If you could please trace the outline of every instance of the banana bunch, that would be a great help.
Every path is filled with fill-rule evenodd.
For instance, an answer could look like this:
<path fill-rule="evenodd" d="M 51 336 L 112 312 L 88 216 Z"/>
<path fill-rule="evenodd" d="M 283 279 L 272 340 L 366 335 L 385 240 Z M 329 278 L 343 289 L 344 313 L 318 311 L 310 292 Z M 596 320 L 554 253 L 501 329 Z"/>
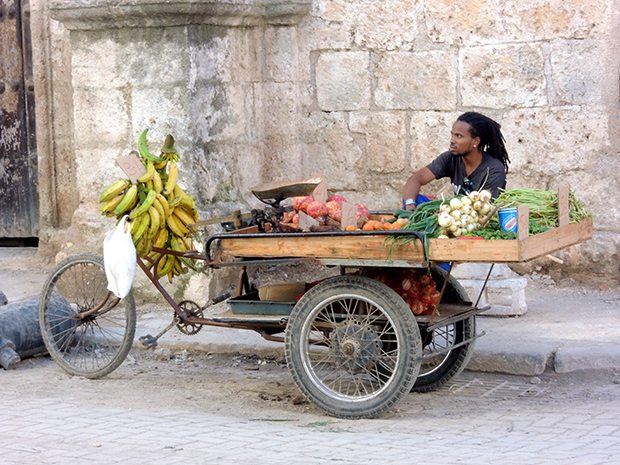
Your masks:
<path fill-rule="evenodd" d="M 187 273 L 188 268 L 196 270 L 194 259 L 155 252 L 152 247 L 168 249 L 180 252 L 194 250 L 189 225 L 197 222 L 199 218 L 194 199 L 183 191 L 177 183 L 179 154 L 174 147 L 174 137 L 167 135 L 159 156 L 152 154 L 147 147 L 146 138 L 147 130 L 143 130 L 138 142 L 138 151 L 131 152 L 139 156 L 146 168 L 146 173 L 138 179 L 137 184 L 132 184 L 130 180 L 124 179 L 117 181 L 105 189 L 100 196 L 100 211 L 103 215 L 119 219 L 129 214 L 131 233 L 138 257 L 150 259 L 147 265 L 150 269 L 157 262 L 157 276 L 160 278 L 167 275 L 171 283 L 174 276 Z"/>

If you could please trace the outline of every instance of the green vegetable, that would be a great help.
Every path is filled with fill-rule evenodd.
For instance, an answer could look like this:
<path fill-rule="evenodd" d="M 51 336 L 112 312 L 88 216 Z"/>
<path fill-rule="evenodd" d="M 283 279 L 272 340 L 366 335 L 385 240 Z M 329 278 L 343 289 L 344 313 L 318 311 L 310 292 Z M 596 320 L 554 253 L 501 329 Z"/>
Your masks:
<path fill-rule="evenodd" d="M 517 205 L 525 205 L 529 206 L 530 214 L 530 222 L 535 221 L 541 226 L 550 227 L 558 227 L 558 192 L 520 188 L 518 189 L 504 190 L 496 200 L 496 203 L 512 204 Z M 583 203 L 576 199 L 573 191 L 569 191 L 569 221 L 572 223 L 580 221 L 592 215 L 585 211 Z"/>

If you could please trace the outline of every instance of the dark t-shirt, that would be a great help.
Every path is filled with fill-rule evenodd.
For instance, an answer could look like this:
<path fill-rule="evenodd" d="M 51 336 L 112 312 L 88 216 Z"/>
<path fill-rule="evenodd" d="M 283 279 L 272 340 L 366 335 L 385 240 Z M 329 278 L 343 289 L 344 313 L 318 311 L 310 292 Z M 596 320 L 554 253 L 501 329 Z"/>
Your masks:
<path fill-rule="evenodd" d="M 464 163 L 460 157 L 453 155 L 451 152 L 447 151 L 440 155 L 432 162 L 427 166 L 437 179 L 449 177 L 451 180 L 455 195 L 462 194 L 474 190 L 479 191 L 485 189 L 490 191 L 493 198 L 497 198 L 500 194 L 499 188 L 505 189 L 506 183 L 506 175 L 503 163 L 485 152 L 482 152 L 482 160 L 479 166 L 467 177 Z M 466 177 L 472 185 L 466 185 L 465 178 Z"/>

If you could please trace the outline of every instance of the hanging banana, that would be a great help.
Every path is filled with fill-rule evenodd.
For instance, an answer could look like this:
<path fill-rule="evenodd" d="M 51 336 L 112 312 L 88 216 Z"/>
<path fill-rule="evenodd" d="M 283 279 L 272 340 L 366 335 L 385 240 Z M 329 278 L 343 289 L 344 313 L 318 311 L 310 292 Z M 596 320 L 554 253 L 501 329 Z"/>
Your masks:
<path fill-rule="evenodd" d="M 143 130 L 138 141 L 138 151 L 130 152 L 141 158 L 147 172 L 137 179 L 136 184 L 132 184 L 130 180 L 122 179 L 105 188 L 99 197 L 101 214 L 105 216 L 114 216 L 118 219 L 128 214 L 130 218 L 130 230 L 138 258 L 148 257 L 147 266 L 160 279 L 166 275 L 171 282 L 174 277 L 196 268 L 196 259 L 156 253 L 152 251 L 153 247 L 183 252 L 193 249 L 192 240 L 188 226 L 198 222 L 198 213 L 193 196 L 189 196 L 178 184 L 179 168 L 177 164 L 180 157 L 174 146 L 175 140 L 170 134 L 166 138 L 159 157 L 148 150 L 146 138 L 148 130 Z M 157 270 L 153 269 L 153 264 L 158 260 Z"/>

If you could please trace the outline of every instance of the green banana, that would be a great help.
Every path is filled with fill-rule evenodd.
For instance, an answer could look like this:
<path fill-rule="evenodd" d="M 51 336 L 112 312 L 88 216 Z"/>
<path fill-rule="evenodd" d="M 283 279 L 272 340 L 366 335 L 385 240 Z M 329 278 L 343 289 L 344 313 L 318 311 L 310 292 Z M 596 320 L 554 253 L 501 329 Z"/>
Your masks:
<path fill-rule="evenodd" d="M 114 210 L 114 215 L 118 217 L 133 207 L 137 201 L 138 197 L 138 187 L 136 184 L 132 184 L 127 190 L 123 198 Z"/>
<path fill-rule="evenodd" d="M 151 161 L 155 164 L 156 163 L 160 163 L 164 161 L 161 157 L 158 157 L 154 155 L 149 151 L 147 146 L 146 137 L 148 130 L 149 129 L 145 129 L 141 134 L 139 138 L 138 145 L 140 155 L 144 158 Z"/>
<path fill-rule="evenodd" d="M 105 189 L 102 193 L 99 200 L 101 203 L 106 202 L 112 199 L 125 190 L 131 183 L 129 180 L 119 180 L 114 183 Z"/>
<path fill-rule="evenodd" d="M 170 241 L 173 250 L 180 252 L 186 252 L 185 244 L 182 239 L 173 234 Z M 196 268 L 190 259 L 186 257 L 181 257 L 177 257 L 187 266 L 196 272 Z"/>
<path fill-rule="evenodd" d="M 144 200 L 140 203 L 138 207 L 131 211 L 130 215 L 130 219 L 134 219 L 147 212 L 157 197 L 157 193 L 152 189 L 147 192 Z"/>

